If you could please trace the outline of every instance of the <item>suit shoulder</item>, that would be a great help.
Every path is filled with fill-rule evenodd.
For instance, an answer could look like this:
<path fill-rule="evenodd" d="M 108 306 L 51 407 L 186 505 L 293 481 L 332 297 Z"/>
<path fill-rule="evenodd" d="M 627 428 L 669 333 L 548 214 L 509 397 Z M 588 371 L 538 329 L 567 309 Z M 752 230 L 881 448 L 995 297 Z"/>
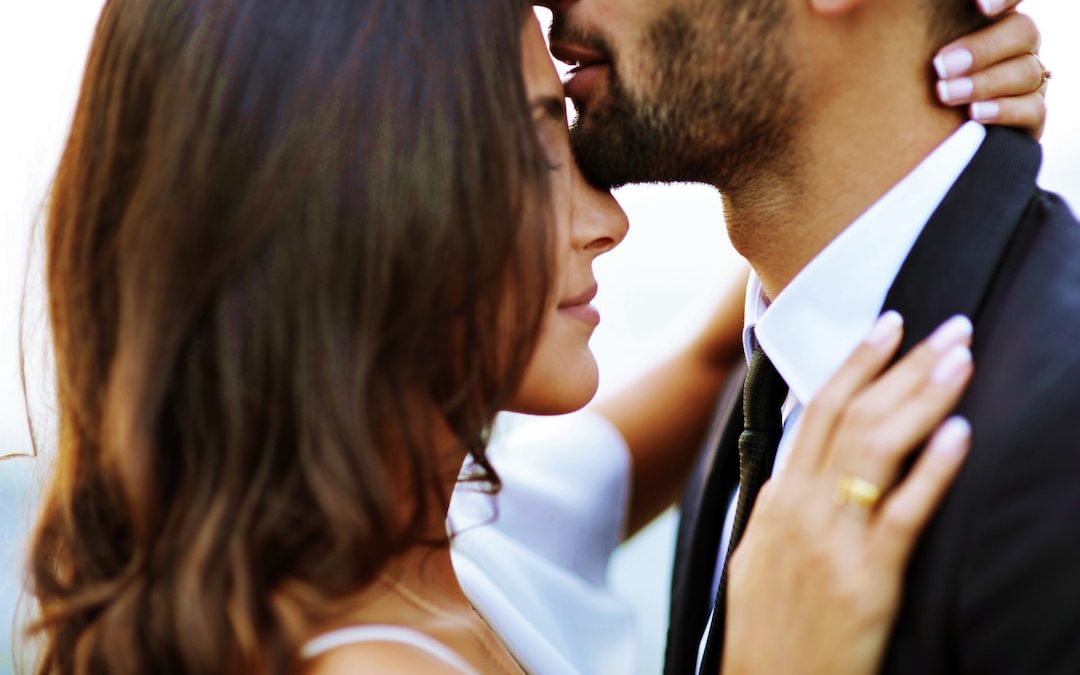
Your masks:
<path fill-rule="evenodd" d="M 1031 205 L 1031 217 L 1036 219 L 1050 236 L 1063 242 L 1068 242 L 1072 247 L 1080 248 L 1080 222 L 1068 202 L 1059 194 L 1045 190 L 1038 190 Z"/>
<path fill-rule="evenodd" d="M 986 316 L 987 331 L 1006 331 L 1007 339 L 997 339 L 994 349 L 1004 354 L 1032 351 L 1054 354 L 1059 363 L 1071 361 L 1080 364 L 1080 321 L 1080 225 L 1069 206 L 1059 195 L 1038 190 L 1022 220 L 995 275 L 996 280 L 981 310 Z"/>

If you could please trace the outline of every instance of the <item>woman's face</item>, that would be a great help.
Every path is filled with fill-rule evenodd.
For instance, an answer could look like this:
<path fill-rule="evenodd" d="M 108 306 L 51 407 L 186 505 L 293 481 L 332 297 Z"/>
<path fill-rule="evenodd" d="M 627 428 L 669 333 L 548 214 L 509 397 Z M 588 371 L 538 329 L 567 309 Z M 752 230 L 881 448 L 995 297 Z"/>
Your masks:
<path fill-rule="evenodd" d="M 595 393 L 598 382 L 597 366 L 588 342 L 601 317 L 590 303 L 598 290 L 591 267 L 595 258 L 611 250 L 621 242 L 629 228 L 626 216 L 610 193 L 598 191 L 586 183 L 571 154 L 563 88 L 545 45 L 538 21 L 528 21 L 523 33 L 523 64 L 525 85 L 537 132 L 553 166 L 551 180 L 554 218 L 556 222 L 556 288 L 536 349 L 521 386 L 511 405 L 513 411 L 535 414 L 559 414 L 573 411 L 585 405 Z"/>

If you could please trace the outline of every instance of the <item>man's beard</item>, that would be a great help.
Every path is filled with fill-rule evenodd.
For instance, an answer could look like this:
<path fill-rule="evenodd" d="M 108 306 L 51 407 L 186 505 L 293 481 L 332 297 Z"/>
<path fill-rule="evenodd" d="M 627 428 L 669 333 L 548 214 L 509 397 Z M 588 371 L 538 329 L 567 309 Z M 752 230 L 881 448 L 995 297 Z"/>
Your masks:
<path fill-rule="evenodd" d="M 574 152 L 586 178 L 599 188 L 613 188 L 629 183 L 690 181 L 710 183 L 724 190 L 738 189 L 788 153 L 799 107 L 793 92 L 794 66 L 786 55 L 782 37 L 786 13 L 783 0 L 711 0 L 672 7 L 651 26 L 639 48 L 647 60 L 634 89 L 627 86 L 614 66 L 609 70 L 608 87 L 594 103 L 577 101 L 579 115 L 570 134 Z M 591 44 L 605 46 L 602 39 L 592 38 Z M 556 21 L 555 34 L 561 29 Z"/>

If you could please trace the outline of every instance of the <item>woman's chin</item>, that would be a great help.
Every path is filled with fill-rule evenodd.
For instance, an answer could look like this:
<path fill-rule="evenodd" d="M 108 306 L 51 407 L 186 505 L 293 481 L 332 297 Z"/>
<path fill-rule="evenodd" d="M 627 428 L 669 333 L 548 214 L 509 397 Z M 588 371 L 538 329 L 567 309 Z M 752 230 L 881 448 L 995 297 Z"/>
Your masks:
<path fill-rule="evenodd" d="M 529 371 L 521 388 L 508 407 L 508 411 L 536 415 L 556 415 L 572 413 L 586 406 L 596 394 L 599 382 L 597 364 L 590 354 L 586 362 L 569 367 L 543 369 L 539 372 Z"/>

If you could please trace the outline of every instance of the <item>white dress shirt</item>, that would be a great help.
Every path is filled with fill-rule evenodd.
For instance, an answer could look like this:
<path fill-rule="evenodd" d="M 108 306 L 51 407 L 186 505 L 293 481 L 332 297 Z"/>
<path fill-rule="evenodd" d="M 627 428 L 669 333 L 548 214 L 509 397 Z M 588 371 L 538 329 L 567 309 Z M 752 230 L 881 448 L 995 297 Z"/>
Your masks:
<path fill-rule="evenodd" d="M 921 232 L 957 179 L 974 157 L 986 136 L 984 127 L 968 121 L 822 250 L 770 304 L 757 277 L 752 274 L 747 289 L 743 341 L 748 362 L 756 345 L 761 347 L 791 390 L 783 409 L 784 428 L 773 471 L 781 470 L 789 455 L 796 425 L 804 407 L 842 365 L 874 325 L 893 283 Z M 739 491 L 735 492 L 726 515 L 718 563 L 712 586 L 715 596 L 732 529 Z M 708 631 L 708 627 L 699 647 L 699 665 Z"/>

